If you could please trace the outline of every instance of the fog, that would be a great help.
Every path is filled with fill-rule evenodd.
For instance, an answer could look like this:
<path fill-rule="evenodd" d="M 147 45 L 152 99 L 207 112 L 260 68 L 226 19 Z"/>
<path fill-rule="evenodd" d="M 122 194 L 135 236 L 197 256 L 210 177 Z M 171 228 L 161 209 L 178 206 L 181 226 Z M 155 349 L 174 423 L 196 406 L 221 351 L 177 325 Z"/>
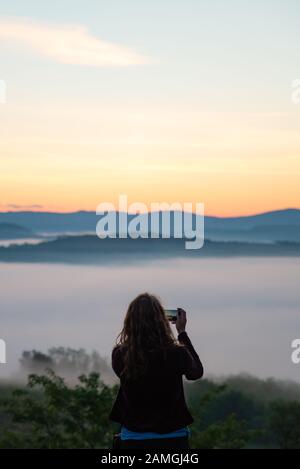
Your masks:
<path fill-rule="evenodd" d="M 0 337 L 7 342 L 7 365 L 0 365 L 0 377 L 8 377 L 19 368 L 18 360 L 23 350 L 37 349 L 46 352 L 48 348 L 62 345 L 74 348 L 96 349 L 104 356 L 109 356 L 116 336 L 120 330 L 124 314 L 130 300 L 139 293 L 148 291 L 158 295 L 167 308 L 183 307 L 188 313 L 187 330 L 204 364 L 206 375 L 220 375 L 245 372 L 261 377 L 287 378 L 300 381 L 300 365 L 294 365 L 291 360 L 291 342 L 300 335 L 299 296 L 300 260 L 291 258 L 246 258 L 172 260 L 125 266 L 78 266 L 38 264 L 0 264 Z"/>
<path fill-rule="evenodd" d="M 13 245 L 18 245 L 31 244 L 33 245 L 38 244 L 46 240 L 42 238 L 21 238 L 19 239 L 6 239 L 4 240 L 0 239 L 0 246 L 7 247 Z"/>

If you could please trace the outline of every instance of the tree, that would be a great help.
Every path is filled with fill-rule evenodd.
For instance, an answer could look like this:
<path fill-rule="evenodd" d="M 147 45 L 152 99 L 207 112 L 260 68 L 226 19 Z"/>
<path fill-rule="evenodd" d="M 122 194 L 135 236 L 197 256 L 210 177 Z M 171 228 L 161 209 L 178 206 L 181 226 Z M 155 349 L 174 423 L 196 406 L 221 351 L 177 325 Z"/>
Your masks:
<path fill-rule="evenodd" d="M 24 351 L 20 360 L 21 367 L 24 371 L 29 372 L 35 372 L 37 373 L 43 371 L 47 368 L 52 367 L 54 364 L 52 358 L 48 355 L 38 351 L 33 350 L 31 351 Z"/>
<path fill-rule="evenodd" d="M 6 407 L 12 417 L 14 423 L 23 424 L 23 431 L 25 438 L 18 440 L 18 432 L 4 435 L 4 439 L 12 439 L 22 447 L 41 448 L 102 448 L 110 446 L 115 427 L 109 420 L 109 414 L 116 392 L 116 387 L 110 388 L 102 383 L 98 374 L 83 375 L 79 376 L 79 383 L 74 387 L 69 387 L 62 378 L 58 377 L 53 371 L 48 371 L 46 375 L 41 376 L 35 375 L 30 375 L 28 386 L 36 392 L 25 390 L 18 390 L 14 392 L 11 398 L 7 400 Z M 28 430 L 24 431 L 24 425 Z"/>
<path fill-rule="evenodd" d="M 232 414 L 226 418 L 226 420 L 215 423 L 207 427 L 207 429 L 199 432 L 196 431 L 192 441 L 194 447 L 198 449 L 239 449 L 245 447 L 252 435 L 252 433 L 247 427 L 245 423 L 238 420 L 234 414 Z"/>
<path fill-rule="evenodd" d="M 283 449 L 300 449 L 300 403 L 295 401 L 285 402 L 287 401 L 279 400 L 270 404 L 269 425 L 270 430 L 273 434 L 278 445 Z"/>
<path fill-rule="evenodd" d="M 52 368 L 58 375 L 63 375 L 69 382 L 74 383 L 79 375 L 93 372 L 100 373 L 103 380 L 107 383 L 113 384 L 115 382 L 111 367 L 107 364 L 107 359 L 100 356 L 98 352 L 94 351 L 90 354 L 83 349 L 75 349 L 68 347 L 54 347 L 49 349 L 47 354 L 35 350 L 23 352 L 22 357 L 20 361 L 22 374 L 27 375 L 31 373 L 40 374 L 44 374 L 46 369 Z"/>
<path fill-rule="evenodd" d="M 238 399 L 236 403 L 232 403 L 232 391 L 228 392 L 226 386 L 222 386 L 214 385 L 203 395 L 197 401 L 194 395 L 193 406 L 193 411 L 196 423 L 193 425 L 192 432 L 191 447 L 199 449 L 215 449 L 213 448 L 223 449 L 230 448 L 235 449 L 245 447 L 254 434 L 245 421 L 240 418 L 234 411 L 240 412 L 240 402 Z M 221 401 L 222 406 L 218 405 Z"/>

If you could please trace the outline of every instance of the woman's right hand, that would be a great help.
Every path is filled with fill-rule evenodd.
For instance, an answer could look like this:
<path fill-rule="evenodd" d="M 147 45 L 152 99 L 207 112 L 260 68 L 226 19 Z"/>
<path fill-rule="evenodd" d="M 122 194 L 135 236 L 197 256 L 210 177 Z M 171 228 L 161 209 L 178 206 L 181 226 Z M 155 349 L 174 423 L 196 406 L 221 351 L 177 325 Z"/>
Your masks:
<path fill-rule="evenodd" d="M 185 332 L 186 325 L 187 321 L 186 316 L 186 311 L 181 308 L 177 308 L 178 313 L 177 315 L 177 319 L 175 324 L 178 334 L 182 333 L 180 332 Z"/>

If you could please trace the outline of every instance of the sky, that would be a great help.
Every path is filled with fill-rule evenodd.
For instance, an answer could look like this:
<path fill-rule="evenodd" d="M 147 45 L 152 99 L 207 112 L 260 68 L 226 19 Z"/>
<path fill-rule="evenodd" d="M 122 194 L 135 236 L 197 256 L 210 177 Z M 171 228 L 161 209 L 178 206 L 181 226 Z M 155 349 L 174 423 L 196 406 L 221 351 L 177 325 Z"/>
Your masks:
<path fill-rule="evenodd" d="M 232 216 L 300 206 L 300 99 L 292 99 L 300 74 L 300 4 L 298 0 L 222 0 L 105 0 L 53 0 L 49 2 L 34 0 L 0 0 L 0 210 L 45 210 L 56 211 L 95 210 L 100 202 L 117 202 L 118 194 L 127 194 L 130 202 L 203 202 L 207 215 Z"/>

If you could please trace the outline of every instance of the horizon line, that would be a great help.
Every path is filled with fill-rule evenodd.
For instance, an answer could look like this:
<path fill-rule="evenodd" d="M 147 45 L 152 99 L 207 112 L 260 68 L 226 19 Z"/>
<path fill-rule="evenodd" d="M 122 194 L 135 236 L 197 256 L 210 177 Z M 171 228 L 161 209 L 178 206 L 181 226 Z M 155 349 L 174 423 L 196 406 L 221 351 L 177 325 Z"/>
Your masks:
<path fill-rule="evenodd" d="M 64 212 L 47 210 L 8 210 L 4 211 L 0 210 L 0 214 L 11 214 L 15 213 L 16 214 L 20 213 L 27 214 L 32 214 L 39 213 L 44 214 L 69 215 L 81 213 L 88 213 L 97 215 L 96 211 L 83 209 L 79 209 L 77 210 Z M 244 218 L 265 215 L 278 212 L 295 211 L 300 211 L 300 208 L 292 207 L 286 207 L 288 208 L 269 210 L 261 212 L 239 215 L 232 215 L 224 216 L 205 214 L 204 216 L 206 217 L 222 219 L 235 218 Z M 151 209 L 150 211 L 149 210 L 140 214 L 148 214 L 152 213 Z M 135 213 L 127 212 L 128 215 L 139 215 Z M 160 210 L 159 213 L 165 212 L 165 210 Z M 191 213 L 195 214 L 194 212 L 190 212 L 186 211 L 186 213 Z M 171 212 L 176 212 L 176 210 L 171 210 Z M 115 212 L 120 213 L 120 211 L 118 210 Z M 152 212 L 157 214 L 157 212 Z M 125 211 L 121 213 L 126 213 Z M 113 212 L 113 210 L 110 211 Z"/>

